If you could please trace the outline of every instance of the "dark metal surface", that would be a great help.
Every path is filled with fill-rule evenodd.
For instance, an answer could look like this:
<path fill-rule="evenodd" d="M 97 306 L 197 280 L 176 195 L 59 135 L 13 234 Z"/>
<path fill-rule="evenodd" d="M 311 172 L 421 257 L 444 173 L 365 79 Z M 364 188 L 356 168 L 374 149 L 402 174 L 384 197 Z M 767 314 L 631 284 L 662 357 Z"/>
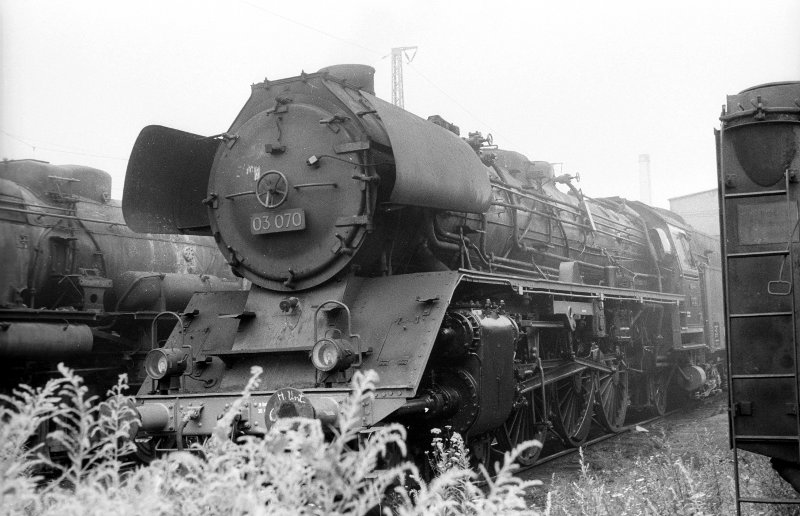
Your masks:
<path fill-rule="evenodd" d="M 372 222 L 371 214 L 375 203 L 374 187 L 362 151 L 335 156 L 335 146 L 364 139 L 353 116 L 337 116 L 339 109 L 317 76 L 314 82 L 316 89 L 309 94 L 307 84 L 299 79 L 283 90 L 255 91 L 245 109 L 260 110 L 250 118 L 237 120 L 230 130 L 237 135 L 235 144 L 221 152 L 216 161 L 208 183 L 209 196 L 217 196 L 210 209 L 210 223 L 222 252 L 239 274 L 256 284 L 273 290 L 292 291 L 314 287 L 340 272 L 355 259 L 366 238 L 365 225 Z M 277 216 L 302 210 L 304 220 L 287 231 L 264 230 L 265 223 L 274 229 Z M 336 225 L 340 219 L 362 217 L 363 223 L 344 226 Z M 265 145 L 286 147 L 283 153 L 269 152 Z M 316 157 L 316 167 L 307 164 L 312 155 Z M 257 220 L 262 223 L 254 229 L 253 223 Z"/>
<path fill-rule="evenodd" d="M 125 224 L 119 202 L 110 198 L 111 177 L 103 171 L 81 166 L 57 166 L 42 162 L 23 160 L 0 162 L 0 346 L 0 354 L 5 355 L 0 367 L 0 391 L 15 388 L 20 381 L 37 386 L 58 373 L 55 366 L 62 361 L 79 372 L 93 393 L 103 395 L 121 373 L 127 372 L 131 387 L 139 386 L 141 358 L 150 345 L 151 320 L 163 308 L 182 309 L 194 291 L 216 288 L 241 288 L 241 283 L 235 280 L 211 239 L 181 235 L 159 236 L 135 234 Z M 166 337 L 170 325 L 158 323 L 155 327 L 160 339 Z"/>
<path fill-rule="evenodd" d="M 83 324 L 18 322 L 0 322 L 0 356 L 3 360 L 14 359 L 20 359 L 35 360 L 39 359 L 60 360 L 89 355 L 92 351 L 93 336 L 90 328 Z"/>
<path fill-rule="evenodd" d="M 451 132 L 390 104 L 371 95 L 364 94 L 377 111 L 389 135 L 397 170 L 395 182 L 390 199 L 392 203 L 472 213 L 484 213 L 489 206 L 491 195 L 488 171 L 471 147 Z"/>
<path fill-rule="evenodd" d="M 367 65 L 355 64 L 342 64 L 325 67 L 319 70 L 318 73 L 328 73 L 344 81 L 348 86 L 374 94 L 374 79 L 375 69 Z"/>
<path fill-rule="evenodd" d="M 3 177 L 26 177 L 22 183 L 0 178 L 0 237 L 4 267 L 0 267 L 0 306 L 14 306 L 21 303 L 30 308 L 56 308 L 65 306 L 80 309 L 87 303 L 109 311 L 115 310 L 119 299 L 124 296 L 127 282 L 122 275 L 134 271 L 145 271 L 138 274 L 176 273 L 193 275 L 197 281 L 202 274 L 233 279 L 211 239 L 182 236 L 138 235 L 125 226 L 118 201 L 107 199 L 101 202 L 72 193 L 73 186 L 82 185 L 78 192 L 92 192 L 109 186 L 100 172 L 92 169 L 82 172 L 76 167 L 63 167 L 37 163 L 32 169 L 27 161 L 2 164 Z M 102 286 L 109 279 L 112 285 L 96 301 L 78 295 L 80 287 L 89 285 L 90 280 Z M 50 178 L 68 176 L 80 177 L 82 182 L 63 185 Z M 91 185 L 90 180 L 99 176 L 99 185 Z M 61 191 L 60 201 L 51 195 L 55 191 Z M 134 305 L 127 303 L 126 308 L 131 310 Z"/>
<path fill-rule="evenodd" d="M 717 137 L 722 234 L 722 258 L 725 288 L 725 306 L 729 377 L 730 431 L 734 457 L 735 490 L 737 513 L 742 502 L 781 503 L 774 499 L 758 499 L 742 495 L 739 486 L 738 450 L 742 449 L 776 458 L 796 466 L 800 464 L 800 374 L 797 321 L 800 293 L 797 287 L 800 276 L 796 264 L 800 246 L 798 236 L 800 191 L 797 181 L 800 158 L 800 82 L 766 84 L 729 96 Z"/>
<path fill-rule="evenodd" d="M 375 399 L 361 408 L 362 426 L 398 421 L 408 425 L 413 440 L 426 440 L 430 427 L 450 425 L 477 446 L 491 450 L 495 430 L 504 426 L 510 414 L 528 419 L 509 428 L 547 429 L 556 417 L 564 418 L 565 438 L 576 445 L 586 437 L 595 403 L 593 392 L 599 374 L 611 379 L 613 358 L 630 366 L 630 395 L 638 408 L 657 406 L 659 397 L 653 378 L 662 378 L 662 394 L 677 361 L 696 370 L 707 365 L 700 291 L 704 287 L 692 253 L 703 252 L 679 240 L 689 229 L 677 216 L 617 199 L 589 200 L 566 175 L 554 176 L 552 167 L 495 147 L 479 133 L 470 133 L 469 141 L 370 95 L 367 68 L 335 67 L 323 72 L 256 84 L 211 164 L 212 148 L 203 153 L 199 136 L 154 127 L 134 151 L 143 153 L 132 160 L 142 183 L 137 198 L 168 185 L 165 174 L 189 181 L 207 178 L 203 210 L 197 208 L 193 192 L 164 195 L 159 199 L 190 206 L 176 213 L 143 198 L 131 201 L 141 225 L 173 231 L 202 230 L 204 213 L 221 251 L 237 273 L 255 283 L 248 294 L 219 292 L 194 295 L 165 346 L 191 350 L 186 374 L 143 384 L 139 394 L 144 403 L 170 406 L 173 421 L 189 418 L 185 428 L 164 431 L 165 436 L 207 435 L 214 422 L 246 384 L 253 366 L 262 367 L 263 392 L 252 398 L 262 410 L 273 392 L 293 392 L 315 408 L 327 397 L 341 399 L 358 369 L 378 371 Z M 560 401 L 583 400 L 580 415 L 552 409 L 550 390 L 586 382 Z M 252 433 L 265 414 L 254 420 L 249 413 L 236 424 L 235 432 Z M 311 361 L 309 350 L 331 349 L 331 361 Z M 286 231 L 286 216 L 297 217 Z M 558 181 L 569 193 L 554 188 Z"/>
<path fill-rule="evenodd" d="M 207 195 L 207 187 L 212 165 L 220 140 L 160 126 L 153 125 L 143 128 L 133 147 L 127 168 L 122 207 L 126 222 L 132 230 L 143 233 L 168 233 L 210 235 L 207 210 L 203 202 Z"/>
<path fill-rule="evenodd" d="M 180 273 L 157 273 L 137 271 L 125 271 L 114 285 L 114 289 L 116 301 L 116 310 L 128 311 L 149 309 L 162 311 L 164 310 L 183 311 L 189 301 L 196 292 L 204 292 L 236 290 L 238 286 L 236 282 L 223 280 L 216 276 Z"/>
<path fill-rule="evenodd" d="M 798 151 L 798 136 L 800 132 L 800 108 L 797 104 L 800 81 L 768 84 L 748 89 L 727 98 L 726 111 L 721 118 L 723 122 L 723 151 L 726 161 L 723 181 L 731 188 L 739 184 L 740 189 L 748 190 L 748 182 L 752 185 L 754 191 L 763 191 L 779 184 L 786 170 L 798 170 L 800 166 L 800 155 Z"/>
<path fill-rule="evenodd" d="M 598 298 L 624 300 L 634 300 L 640 302 L 647 302 L 676 305 L 684 298 L 683 294 L 679 294 L 593 285 L 566 283 L 553 280 L 543 280 L 515 275 L 491 273 L 486 273 L 461 269 L 464 274 L 464 281 L 471 282 L 485 282 L 510 286 L 515 292 L 523 293 L 557 295 L 577 299 L 587 299 Z"/>
<path fill-rule="evenodd" d="M 51 198 L 85 198 L 100 202 L 107 202 L 111 195 L 111 177 L 107 172 L 89 167 L 74 165 L 63 165 L 55 166 L 45 162 L 34 160 L 5 160 L 0 162 L 0 178 L 13 182 L 35 192 L 48 193 Z"/>

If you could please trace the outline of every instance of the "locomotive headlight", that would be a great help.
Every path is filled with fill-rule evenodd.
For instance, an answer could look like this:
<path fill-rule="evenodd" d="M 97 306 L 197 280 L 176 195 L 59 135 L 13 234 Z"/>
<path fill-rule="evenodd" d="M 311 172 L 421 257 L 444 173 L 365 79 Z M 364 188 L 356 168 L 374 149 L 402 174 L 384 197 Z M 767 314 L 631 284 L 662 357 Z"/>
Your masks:
<path fill-rule="evenodd" d="M 184 349 L 164 348 L 150 350 L 145 358 L 144 367 L 147 374 L 152 378 L 158 380 L 168 376 L 174 376 L 182 373 L 186 368 L 186 362 L 189 354 Z"/>
<path fill-rule="evenodd" d="M 348 368 L 355 358 L 352 351 L 333 340 L 329 339 L 321 339 L 313 347 L 311 353 L 311 360 L 314 367 L 323 372 L 337 371 Z"/>

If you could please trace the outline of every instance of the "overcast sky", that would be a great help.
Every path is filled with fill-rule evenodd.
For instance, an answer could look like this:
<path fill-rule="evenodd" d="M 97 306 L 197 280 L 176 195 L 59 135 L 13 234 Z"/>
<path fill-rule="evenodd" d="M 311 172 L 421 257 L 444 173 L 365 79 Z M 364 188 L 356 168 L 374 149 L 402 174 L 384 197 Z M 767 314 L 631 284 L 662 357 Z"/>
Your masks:
<path fill-rule="evenodd" d="M 390 48 L 401 46 L 419 46 L 415 59 L 404 67 L 405 108 L 421 116 L 437 114 L 461 127 L 462 135 L 475 130 L 492 133 L 496 144 L 524 153 L 531 159 L 563 163 L 563 172 L 580 173 L 582 190 L 591 197 L 618 195 L 638 199 L 638 156 L 650 154 L 654 205 L 668 206 L 668 198 L 716 187 L 713 131 L 726 95 L 763 82 L 800 79 L 800 0 L 590 1 L 477 2 L 473 1 L 347 1 L 279 2 L 254 0 L 210 1 L 64 1 L 0 0 L 0 89 L 0 158 L 37 158 L 57 164 L 85 164 L 106 170 L 114 176 L 114 198 L 121 198 L 127 158 L 140 128 L 155 123 L 205 135 L 226 131 L 248 96 L 251 83 L 293 76 L 336 63 L 363 63 L 375 66 L 377 95 L 391 101 Z"/>

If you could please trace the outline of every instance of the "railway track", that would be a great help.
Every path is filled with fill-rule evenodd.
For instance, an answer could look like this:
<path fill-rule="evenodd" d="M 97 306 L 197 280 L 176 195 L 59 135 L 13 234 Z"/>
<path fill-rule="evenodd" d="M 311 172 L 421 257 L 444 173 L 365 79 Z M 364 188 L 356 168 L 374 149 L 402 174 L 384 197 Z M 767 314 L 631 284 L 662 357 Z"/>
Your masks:
<path fill-rule="evenodd" d="M 636 427 L 646 427 L 665 420 L 680 413 L 686 413 L 688 417 L 699 422 L 704 421 L 713 415 L 719 414 L 725 401 L 723 394 L 715 397 L 697 401 L 691 400 L 666 412 L 662 415 L 635 420 L 621 428 L 619 432 L 605 432 L 592 435 L 579 447 L 566 447 L 558 443 L 556 439 L 547 440 L 541 457 L 532 465 L 520 466 L 515 474 L 528 476 L 538 474 L 535 478 L 546 478 L 563 469 L 570 469 L 575 465 L 552 464 L 553 462 L 576 453 L 582 448 L 586 448 L 619 437 L 623 439 L 627 436 L 631 439 Z"/>
<path fill-rule="evenodd" d="M 663 414 L 634 421 L 624 426 L 617 432 L 610 432 L 606 431 L 592 436 L 578 447 L 567 447 L 557 442 L 557 439 L 551 439 L 544 443 L 544 449 L 541 456 L 534 464 L 528 465 L 519 465 L 516 474 L 519 475 L 535 471 L 542 466 L 563 457 L 577 453 L 583 449 L 611 439 L 624 436 L 635 430 L 637 426 L 643 427 L 665 419 L 687 408 L 687 404 L 668 411 Z"/>
<path fill-rule="evenodd" d="M 610 439 L 621 436 L 633 430 L 638 426 L 647 425 L 651 423 L 665 418 L 681 410 L 675 409 L 664 414 L 639 421 L 627 425 L 618 432 L 608 432 L 588 440 L 584 444 L 579 447 L 570 447 L 545 456 L 534 464 L 524 468 L 520 468 L 519 472 L 521 472 L 533 469 L 543 464 L 571 454 L 577 453 L 581 449 L 604 441 Z"/>

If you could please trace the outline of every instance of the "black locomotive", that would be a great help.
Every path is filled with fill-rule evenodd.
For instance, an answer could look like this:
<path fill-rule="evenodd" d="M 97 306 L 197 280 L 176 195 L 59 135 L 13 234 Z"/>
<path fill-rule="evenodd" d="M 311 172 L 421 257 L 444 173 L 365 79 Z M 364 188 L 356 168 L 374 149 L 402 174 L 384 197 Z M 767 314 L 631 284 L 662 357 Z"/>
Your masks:
<path fill-rule="evenodd" d="M 187 440 L 202 439 L 245 385 L 252 365 L 263 367 L 262 388 L 236 419 L 235 433 L 263 434 L 279 414 L 299 414 L 331 422 L 356 369 L 374 369 L 381 375 L 374 402 L 362 407 L 363 430 L 393 420 L 407 424 L 412 440 L 427 439 L 429 427 L 447 425 L 464 434 L 478 459 L 536 437 L 544 442 L 550 432 L 572 447 L 585 442 L 594 421 L 614 432 L 623 426 L 629 406 L 663 413 L 672 384 L 694 393 L 719 387 L 712 353 L 720 349 L 720 320 L 706 294 L 719 276 L 716 248 L 673 213 L 620 199 L 589 199 L 564 175 L 554 175 L 553 166 L 495 146 L 478 132 L 461 139 L 457 128 L 436 115 L 427 121 L 374 97 L 371 67 L 345 64 L 287 79 L 259 82 L 227 133 L 206 137 L 158 126 L 145 127 L 135 144 L 128 167 L 123 205 L 126 222 L 137 232 L 212 235 L 234 272 L 252 282 L 250 291 L 195 294 L 165 346 L 150 352 L 146 366 L 149 376 L 137 396 L 143 434 L 162 450 L 182 447 Z M 521 460 L 535 463 L 538 449 Z"/>
<path fill-rule="evenodd" d="M 793 284 L 798 280 L 799 232 L 798 204 L 800 200 L 800 82 L 784 82 L 757 86 L 728 97 L 721 118 L 721 127 L 717 134 L 719 183 L 723 245 L 730 379 L 731 439 L 735 450 L 740 449 L 772 457 L 775 468 L 800 491 L 800 430 L 798 392 L 798 312 L 800 294 Z"/>
<path fill-rule="evenodd" d="M 93 394 L 103 395 L 122 372 L 128 373 L 130 384 L 137 390 L 143 379 L 143 359 L 159 338 L 165 339 L 173 325 L 161 312 L 183 309 L 195 291 L 241 289 L 241 282 L 234 278 L 210 238 L 140 235 L 126 228 L 119 201 L 110 200 L 111 178 L 106 172 L 83 166 L 56 166 L 36 160 L 0 161 L 0 373 L 0 392 L 8 392 L 21 383 L 38 386 L 57 373 L 56 364 L 64 362 L 82 376 Z"/>

